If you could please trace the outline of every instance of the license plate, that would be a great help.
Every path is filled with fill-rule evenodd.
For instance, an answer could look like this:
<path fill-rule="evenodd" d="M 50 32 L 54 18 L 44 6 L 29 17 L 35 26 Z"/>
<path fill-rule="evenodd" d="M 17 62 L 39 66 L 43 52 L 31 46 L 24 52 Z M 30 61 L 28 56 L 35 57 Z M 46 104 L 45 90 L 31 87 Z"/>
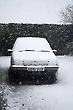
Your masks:
<path fill-rule="evenodd" d="M 32 68 L 30 67 L 26 69 L 29 71 L 44 71 L 44 68 Z"/>

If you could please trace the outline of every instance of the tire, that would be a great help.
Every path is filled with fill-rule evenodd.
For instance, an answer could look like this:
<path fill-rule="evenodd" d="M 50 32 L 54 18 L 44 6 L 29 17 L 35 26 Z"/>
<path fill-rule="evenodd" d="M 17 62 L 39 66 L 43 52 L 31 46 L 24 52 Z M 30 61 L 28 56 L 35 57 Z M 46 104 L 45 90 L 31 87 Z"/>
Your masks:
<path fill-rule="evenodd" d="M 58 73 L 57 72 L 54 74 L 50 74 L 52 75 L 48 76 L 49 83 L 51 84 L 56 83 L 58 77 Z"/>
<path fill-rule="evenodd" d="M 10 83 L 13 83 L 15 80 L 15 76 L 14 71 L 10 68 L 9 67 L 8 75 L 8 79 Z"/>

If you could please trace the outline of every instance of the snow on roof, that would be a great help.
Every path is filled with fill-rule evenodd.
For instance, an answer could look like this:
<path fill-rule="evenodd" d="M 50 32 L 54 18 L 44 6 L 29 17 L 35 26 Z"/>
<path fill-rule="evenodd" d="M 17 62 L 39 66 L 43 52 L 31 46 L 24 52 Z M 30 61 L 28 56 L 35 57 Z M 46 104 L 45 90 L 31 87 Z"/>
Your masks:
<path fill-rule="evenodd" d="M 17 38 L 17 39 L 14 45 L 13 49 L 16 50 L 50 50 L 51 49 L 49 44 L 45 38 L 29 37 L 21 37 Z"/>

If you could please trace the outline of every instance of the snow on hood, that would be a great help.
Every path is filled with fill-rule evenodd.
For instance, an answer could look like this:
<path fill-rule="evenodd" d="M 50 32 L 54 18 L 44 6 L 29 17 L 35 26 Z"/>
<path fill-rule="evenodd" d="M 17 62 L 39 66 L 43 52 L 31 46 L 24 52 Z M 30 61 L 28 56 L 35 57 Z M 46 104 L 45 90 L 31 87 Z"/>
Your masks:
<path fill-rule="evenodd" d="M 27 52 L 25 51 L 21 52 L 13 52 L 13 57 L 16 65 L 20 65 L 18 64 L 23 65 L 23 62 L 25 62 L 25 65 L 35 64 L 34 63 L 35 60 L 37 64 L 35 65 L 39 65 L 40 64 L 42 65 L 45 64 L 43 65 L 48 64 L 49 61 L 50 65 L 56 65 L 57 63 L 57 59 L 53 52 L 42 52 L 32 51 L 34 52 L 30 51 Z"/>
<path fill-rule="evenodd" d="M 40 52 L 34 51 L 30 51 L 26 52 L 28 51 L 24 51 L 22 52 L 13 52 L 13 56 L 15 59 L 22 60 L 56 60 L 56 57 L 53 52 Z"/>

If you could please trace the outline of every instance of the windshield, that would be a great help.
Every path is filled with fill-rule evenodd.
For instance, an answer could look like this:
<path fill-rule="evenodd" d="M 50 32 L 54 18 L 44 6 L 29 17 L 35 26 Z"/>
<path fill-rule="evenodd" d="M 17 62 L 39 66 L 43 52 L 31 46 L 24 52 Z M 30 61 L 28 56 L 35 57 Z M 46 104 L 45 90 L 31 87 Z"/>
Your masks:
<path fill-rule="evenodd" d="M 22 52 L 23 51 L 36 51 L 47 52 L 51 50 L 51 48 L 49 44 L 46 39 L 42 38 L 31 38 L 25 37 L 27 38 L 18 38 L 15 43 L 13 49 L 13 50 Z"/>

